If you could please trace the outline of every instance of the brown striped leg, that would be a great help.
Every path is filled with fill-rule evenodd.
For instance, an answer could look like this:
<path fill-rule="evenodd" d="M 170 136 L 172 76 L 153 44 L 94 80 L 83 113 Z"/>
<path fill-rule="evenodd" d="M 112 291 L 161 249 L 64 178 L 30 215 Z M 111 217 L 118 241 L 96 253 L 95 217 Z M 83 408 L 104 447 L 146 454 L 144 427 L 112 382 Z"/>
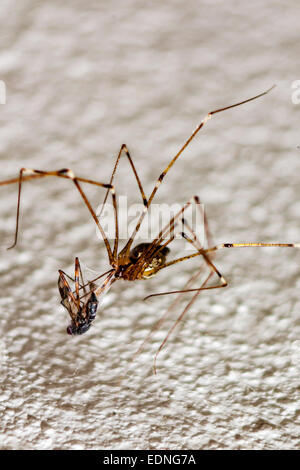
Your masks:
<path fill-rule="evenodd" d="M 208 290 L 227 287 L 227 282 L 223 275 L 218 270 L 207 255 L 203 251 L 195 233 L 190 229 L 194 238 L 190 238 L 186 233 L 182 233 L 183 237 L 197 249 L 202 253 L 206 263 L 210 267 L 211 271 L 205 280 L 199 288 L 190 288 L 190 284 L 195 282 L 194 281 L 198 278 L 202 268 L 197 271 L 196 275 L 191 278 L 183 290 L 172 291 L 149 295 L 144 300 L 148 299 L 151 297 L 170 294 L 179 294 L 180 299 L 183 293 L 190 292 L 195 292 L 195 293 L 191 300 L 169 330 L 167 334 L 156 353 L 154 360 L 154 373 L 156 373 L 156 363 L 158 355 L 165 345 L 169 337 L 183 318 L 202 290 Z M 139 349 L 134 357 L 141 351 L 145 343 L 153 332 L 161 326 L 167 314 L 174 306 L 177 302 L 178 296 L 170 308 L 158 323 L 157 323 Z M 205 286 L 214 273 L 219 277 L 220 284 L 209 286 Z"/>
<path fill-rule="evenodd" d="M 203 218 L 204 226 L 206 241 L 208 244 L 208 246 L 212 246 L 213 244 L 213 239 L 210 231 L 208 222 L 206 212 L 202 206 L 202 204 L 198 196 L 196 196 L 194 197 L 196 205 L 196 206 L 198 209 Z"/>
<path fill-rule="evenodd" d="M 251 242 L 247 243 L 225 243 L 209 248 L 205 250 L 205 253 L 211 253 L 223 248 L 235 248 L 254 247 L 277 247 L 286 248 L 284 247 L 300 248 L 300 243 L 275 243 L 255 242 Z"/>
<path fill-rule="evenodd" d="M 214 246 L 213 248 L 203 249 L 199 251 L 186 256 L 175 259 L 157 268 L 156 269 L 154 274 L 160 270 L 172 265 L 201 255 L 210 254 L 220 249 L 225 248 L 231 248 L 254 247 L 280 247 L 284 248 L 285 247 L 300 248 L 300 243 L 264 243 L 262 242 L 254 243 L 226 243 Z"/>
<path fill-rule="evenodd" d="M 17 243 L 18 238 L 20 209 L 21 195 L 22 183 L 29 180 L 51 176 L 69 179 L 73 181 L 82 198 L 100 231 L 107 249 L 110 264 L 112 264 L 114 260 L 110 245 L 102 227 L 86 195 L 81 187 L 80 183 L 87 183 L 109 189 L 112 193 L 112 194 L 115 199 L 115 193 L 112 185 L 102 183 L 92 180 L 75 176 L 71 169 L 63 169 L 56 171 L 45 171 L 23 168 L 19 172 L 19 177 L 12 179 L 0 182 L 0 186 L 14 183 L 18 183 L 18 200 L 17 205 L 16 226 L 14 242 L 9 248 L 10 249 L 14 247 Z"/>
<path fill-rule="evenodd" d="M 214 285 L 212 286 L 180 290 L 163 292 L 149 295 L 143 300 L 146 300 L 153 297 L 171 294 L 175 294 L 189 292 L 194 292 L 200 290 L 209 290 L 219 288 L 225 288 L 228 284 L 224 276 L 223 276 L 212 262 L 209 257 L 203 249 L 198 249 L 197 245 L 193 239 L 189 238 L 189 236 L 182 232 L 182 235 L 188 242 L 192 244 L 199 250 L 198 254 L 203 256 L 204 260 L 211 270 L 212 274 L 215 273 L 218 277 L 220 281 L 220 284 Z M 168 263 L 159 268 L 161 269 L 169 265 Z"/>
<path fill-rule="evenodd" d="M 220 278 L 222 285 L 218 287 L 224 287 L 227 285 L 226 281 L 222 275 L 218 271 L 213 264 L 210 259 L 207 255 L 212 253 L 220 249 L 225 248 L 232 248 L 255 247 L 276 247 L 287 248 L 285 247 L 294 248 L 300 248 L 300 243 L 278 243 L 250 242 L 248 243 L 226 243 L 214 246 L 205 250 L 202 249 L 197 252 L 190 255 L 173 260 L 163 265 L 156 268 L 154 274 L 160 270 L 172 265 L 191 258 L 202 255 L 206 261 L 216 273 Z M 152 294 L 146 298 L 152 297 L 158 295 L 163 295 L 171 293 L 177 293 L 178 291 L 169 292 L 158 294 Z"/>
<path fill-rule="evenodd" d="M 155 252 L 160 250 L 162 246 L 163 247 L 170 243 L 176 236 L 172 236 L 165 245 L 161 245 L 163 239 L 167 236 L 172 234 L 174 230 L 175 224 L 177 219 L 182 215 L 182 223 L 185 224 L 186 222 L 183 216 L 185 210 L 194 202 L 201 215 L 203 216 L 204 220 L 205 235 L 207 240 L 211 241 L 211 235 L 209 230 L 208 223 L 205 212 L 201 206 L 200 200 L 198 196 L 193 196 L 170 220 L 170 222 L 161 230 L 156 238 L 152 242 L 142 255 L 140 261 L 139 259 L 139 264 L 146 263 L 148 258 L 155 255 Z M 189 229 L 193 234 L 194 240 L 197 240 L 197 249 L 202 248 L 201 244 L 195 233 L 194 233 L 190 227 Z"/>
<path fill-rule="evenodd" d="M 202 255 L 210 269 L 212 270 L 200 287 L 191 289 L 189 285 L 185 286 L 183 290 L 168 292 L 157 294 L 152 294 L 145 299 L 155 296 L 160 295 L 164 295 L 174 293 L 180 294 L 180 298 L 185 292 L 195 292 L 192 298 L 169 330 L 166 336 L 155 354 L 153 368 L 155 375 L 156 373 L 156 367 L 157 359 L 158 355 L 165 345 L 170 336 L 180 322 L 186 314 L 191 306 L 195 301 L 201 291 L 211 289 L 222 288 L 227 286 L 227 282 L 206 254 Z M 195 247 L 199 249 L 201 245 L 196 235 L 193 230 L 189 227 L 190 233 L 191 231 L 193 237 L 192 239 L 184 233 L 182 233 L 183 237 Z M 213 286 L 205 286 L 214 273 L 219 277 L 221 284 Z"/>
<path fill-rule="evenodd" d="M 204 226 L 206 239 L 211 242 L 212 238 L 209 230 L 207 218 L 205 213 L 201 205 L 200 200 L 198 196 L 193 196 L 190 201 L 185 204 L 176 215 L 171 218 L 169 223 L 162 229 L 158 235 L 153 241 L 148 248 L 143 254 L 137 264 L 137 270 L 139 270 L 141 264 L 147 265 L 147 260 L 151 257 L 155 256 L 156 252 L 160 250 L 174 240 L 175 236 L 172 236 L 165 244 L 161 245 L 162 240 L 173 232 L 176 220 L 182 215 L 182 222 L 193 236 L 194 244 L 195 247 L 198 251 L 203 249 L 202 245 L 196 234 L 189 225 L 186 221 L 183 216 L 186 209 L 194 202 L 196 207 L 204 219 Z M 182 236 L 186 238 L 184 233 L 182 231 Z"/>
<path fill-rule="evenodd" d="M 131 364 L 142 351 L 154 332 L 161 328 L 165 320 L 172 309 L 178 304 L 181 299 L 184 292 L 189 291 L 189 287 L 197 280 L 203 269 L 202 265 L 198 270 L 189 280 L 184 287 L 184 290 L 178 292 L 180 293 L 171 304 L 164 314 L 155 324 L 151 330 L 146 337 L 141 345 L 131 358 L 129 366 L 125 369 L 124 377 L 128 373 Z M 184 211 L 191 203 L 194 198 L 196 203 L 196 197 L 191 199 L 188 203 L 183 206 L 182 208 L 170 221 L 160 232 L 158 237 L 154 240 L 157 241 L 156 246 L 161 242 L 161 237 L 166 236 L 167 233 L 172 233 L 171 237 L 162 245 L 160 245 L 160 249 L 165 247 L 174 240 L 175 236 L 173 232 L 174 225 L 175 221 Z M 198 242 L 200 246 L 200 242 L 198 241 L 191 241 L 191 243 L 195 245 Z M 144 297 L 144 300 L 152 296 Z M 211 277 L 212 273 L 208 276 Z"/>
<path fill-rule="evenodd" d="M 75 260 L 75 274 L 74 278 L 75 282 L 75 286 L 76 300 L 78 308 L 79 310 L 80 304 L 79 285 L 79 278 L 81 271 L 81 269 L 78 257 L 76 257 Z"/>
<path fill-rule="evenodd" d="M 121 253 L 125 256 L 129 253 L 131 246 L 138 231 L 139 230 L 146 213 L 157 191 L 163 180 L 166 175 L 178 158 L 190 143 L 196 135 L 200 130 L 213 115 L 230 109 L 236 107 L 254 100 L 265 95 L 275 87 L 273 85 L 271 88 L 260 94 L 253 97 L 226 107 L 220 108 L 212 111 L 207 114 L 181 148 L 178 152 L 163 171 L 159 177 L 151 194 L 148 200 L 147 206 L 145 206 L 144 210 L 140 217 L 134 230 L 127 243 L 123 249 Z"/>
<path fill-rule="evenodd" d="M 153 240 L 149 246 L 144 252 L 140 258 L 137 263 L 137 269 L 140 269 L 140 265 L 144 264 L 147 265 L 149 258 L 154 256 L 156 251 L 159 251 L 163 247 L 164 247 L 172 241 L 173 241 L 175 237 L 174 232 L 174 228 L 176 224 L 176 221 L 184 212 L 191 204 L 194 199 L 193 197 L 192 199 L 182 206 L 182 207 L 170 220 L 159 233 L 157 237 Z M 171 236 L 170 237 L 166 244 L 161 245 L 163 239 L 167 237 L 167 236 Z"/>
<path fill-rule="evenodd" d="M 123 144 L 120 149 L 111 177 L 110 182 L 111 186 L 113 184 L 113 180 L 122 154 L 124 152 L 127 157 L 133 171 L 142 197 L 143 203 L 146 207 L 147 201 L 141 182 L 137 172 L 134 164 L 127 147 L 126 144 Z M 109 193 L 109 189 L 106 193 L 99 216 L 101 216 L 103 208 L 107 200 L 108 195 Z"/>
<path fill-rule="evenodd" d="M 214 286 L 205 286 L 209 278 L 207 278 L 199 289 L 186 289 L 181 291 L 165 292 L 166 293 L 153 294 L 145 298 L 147 299 L 154 296 L 170 294 L 171 293 L 179 293 L 190 292 L 195 291 L 196 292 L 189 303 L 173 325 L 164 340 L 161 344 L 155 356 L 154 361 L 154 373 L 156 373 L 156 364 L 158 355 L 165 345 L 169 337 L 188 310 L 194 302 L 199 294 L 201 290 L 213 289 L 225 287 L 227 286 L 227 282 L 208 257 L 207 254 L 222 248 L 252 247 L 291 247 L 300 248 L 300 243 L 293 244 L 281 243 L 242 243 L 238 244 L 222 244 L 214 247 L 210 249 L 205 250 L 199 253 L 203 255 L 207 263 L 211 268 L 218 276 L 222 284 Z M 210 272 L 210 277 L 212 274 Z"/>
<path fill-rule="evenodd" d="M 132 363 L 140 354 L 143 350 L 145 346 L 149 341 L 153 334 L 161 328 L 170 312 L 176 307 L 182 298 L 184 294 L 179 294 L 171 304 L 160 319 L 155 323 L 151 330 L 131 358 L 129 364 L 126 369 L 121 380 L 124 378 L 129 371 Z M 198 270 L 188 281 L 183 288 L 188 289 L 198 279 L 203 269 L 202 265 Z"/>
<path fill-rule="evenodd" d="M 80 264 L 79 260 L 76 256 L 75 261 L 75 278 L 73 278 L 62 270 L 58 271 L 63 274 L 66 277 L 73 282 L 75 286 L 75 290 L 73 291 L 73 295 L 76 294 L 76 300 L 80 299 L 79 294 L 79 290 L 83 289 L 85 295 L 86 293 L 86 286 L 89 284 L 84 284 L 84 281 Z M 81 280 L 81 285 L 80 283 Z"/>
<path fill-rule="evenodd" d="M 111 177 L 110 181 L 110 185 L 112 185 L 115 174 L 122 154 L 124 152 L 127 157 L 129 162 L 136 179 L 142 198 L 144 206 L 147 206 L 147 201 L 142 185 L 134 164 L 126 145 L 124 143 L 120 149 L 117 158 Z M 116 259 L 117 255 L 119 238 L 118 227 L 118 212 L 116 199 L 112 192 L 113 199 L 113 203 L 115 214 L 115 224 L 116 228 L 115 233 L 115 238 L 113 252 L 113 258 Z M 108 196 L 110 190 L 108 189 L 105 196 L 101 209 L 100 213 L 98 217 L 100 218 L 102 214 L 103 209 L 106 203 Z"/>
<path fill-rule="evenodd" d="M 213 273 L 209 273 L 205 280 L 202 284 L 200 288 L 196 290 L 196 292 L 192 297 L 192 298 L 188 303 L 182 312 L 178 317 L 168 332 L 164 339 L 160 345 L 154 357 L 153 364 L 153 369 L 155 375 L 157 371 L 157 359 L 159 354 L 164 347 L 167 341 L 177 326 L 182 320 L 186 314 L 197 298 L 201 291 L 205 289 L 205 286 L 211 277 Z M 190 289 L 187 290 L 190 291 Z"/>
<path fill-rule="evenodd" d="M 208 222 L 205 210 L 203 209 L 202 205 L 198 196 L 194 196 L 194 200 L 196 207 L 200 214 L 203 218 L 204 227 L 205 235 L 205 239 L 209 246 L 213 245 L 212 244 L 212 236 L 210 231 L 209 228 Z M 182 221 L 182 223 L 183 227 L 187 228 L 190 233 L 191 234 L 196 245 L 196 248 L 199 250 L 203 248 L 203 246 L 198 237 L 196 233 L 190 226 L 183 216 Z"/>

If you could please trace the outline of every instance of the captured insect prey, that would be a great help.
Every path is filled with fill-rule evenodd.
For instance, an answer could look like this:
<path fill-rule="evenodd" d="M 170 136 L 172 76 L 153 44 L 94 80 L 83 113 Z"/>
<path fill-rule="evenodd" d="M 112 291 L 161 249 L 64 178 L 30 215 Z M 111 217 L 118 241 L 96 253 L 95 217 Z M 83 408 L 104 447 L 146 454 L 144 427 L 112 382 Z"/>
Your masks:
<path fill-rule="evenodd" d="M 92 283 L 88 283 L 89 291 L 87 292 L 83 279 L 80 263 L 78 257 L 75 260 L 75 275 L 73 279 L 62 271 L 59 269 L 59 275 L 58 286 L 61 297 L 61 304 L 66 308 L 71 318 L 71 323 L 67 328 L 67 333 L 71 335 L 80 335 L 86 332 L 95 318 L 98 305 L 98 300 L 93 290 L 96 286 Z M 74 294 L 72 291 L 66 277 L 67 277 L 75 283 L 75 289 Z M 82 284 L 79 288 L 79 273 L 82 283 Z M 83 289 L 83 294 L 80 298 L 79 290 Z M 84 301 L 80 300 L 84 297 Z"/>
<path fill-rule="evenodd" d="M 123 144 L 120 149 L 112 173 L 110 181 L 105 183 L 76 176 L 71 169 L 63 169 L 56 171 L 44 171 L 25 168 L 21 169 L 18 177 L 0 182 L 0 187 L 14 183 L 18 184 L 18 192 L 15 237 L 11 249 L 17 244 L 18 238 L 22 187 L 24 182 L 42 178 L 51 177 L 69 179 L 74 185 L 100 232 L 105 245 L 110 269 L 94 279 L 85 283 L 78 256 L 75 260 L 75 269 L 74 278 L 59 269 L 58 286 L 62 304 L 69 314 L 71 322 L 67 329 L 68 335 L 81 335 L 87 332 L 95 320 L 101 303 L 104 296 L 115 282 L 120 279 L 128 281 L 145 280 L 155 276 L 159 271 L 185 261 L 198 257 L 202 262 L 185 286 L 177 290 L 157 293 L 148 295 L 147 299 L 157 296 L 178 294 L 165 314 L 155 325 L 135 355 L 139 354 L 152 333 L 160 327 L 169 311 L 180 301 L 184 293 L 193 292 L 192 297 L 170 329 L 156 352 L 154 360 L 154 371 L 156 371 L 156 361 L 159 353 L 165 345 L 171 334 L 196 300 L 201 291 L 224 288 L 229 284 L 214 263 L 214 256 L 217 251 L 224 248 L 273 247 L 300 248 L 300 243 L 282 243 L 254 242 L 213 244 L 206 215 L 198 197 L 194 196 L 177 211 L 149 243 L 140 243 L 133 247 L 138 232 L 159 188 L 167 174 L 177 160 L 201 129 L 215 114 L 220 113 L 253 101 L 269 93 L 273 87 L 255 96 L 225 107 L 220 108 L 209 112 L 160 174 L 149 197 L 147 198 L 127 146 Z M 135 227 L 122 249 L 119 249 L 119 214 L 115 188 L 113 184 L 115 175 L 122 155 L 126 156 L 136 180 L 137 186 L 142 200 L 143 210 L 138 219 Z M 80 183 L 85 183 L 104 188 L 106 191 L 100 215 L 96 214 Z M 114 212 L 114 243 L 110 242 L 100 221 L 100 216 L 110 195 Z M 184 220 L 181 236 L 193 249 L 191 253 L 169 259 L 171 255 L 170 247 L 176 236 L 177 225 Z M 188 208 L 194 208 L 202 218 L 207 247 L 200 241 L 200 237 L 196 230 L 184 219 Z M 203 265 L 209 271 L 201 285 L 195 287 L 196 282 L 202 273 Z"/>

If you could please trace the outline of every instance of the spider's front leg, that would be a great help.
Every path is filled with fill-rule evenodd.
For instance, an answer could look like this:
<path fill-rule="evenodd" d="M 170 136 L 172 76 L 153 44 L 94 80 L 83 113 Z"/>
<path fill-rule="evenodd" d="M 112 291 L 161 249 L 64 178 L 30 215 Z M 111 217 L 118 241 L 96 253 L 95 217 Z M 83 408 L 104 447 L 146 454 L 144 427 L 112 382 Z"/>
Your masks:
<path fill-rule="evenodd" d="M 114 261 L 113 254 L 110 245 L 103 229 L 80 183 L 86 183 L 105 188 L 111 191 L 114 203 L 115 204 L 116 198 L 114 188 L 111 184 L 107 184 L 93 180 L 80 177 L 77 177 L 71 169 L 61 169 L 57 171 L 45 171 L 33 169 L 22 168 L 19 173 L 19 177 L 0 182 L 0 186 L 16 183 L 18 183 L 18 199 L 17 204 L 16 225 L 14 241 L 12 245 L 8 248 L 10 249 L 16 246 L 18 240 L 21 197 L 22 185 L 24 181 L 48 177 L 56 177 L 68 179 L 72 181 L 80 194 L 84 202 L 95 222 L 101 233 L 106 247 L 110 264 Z"/>

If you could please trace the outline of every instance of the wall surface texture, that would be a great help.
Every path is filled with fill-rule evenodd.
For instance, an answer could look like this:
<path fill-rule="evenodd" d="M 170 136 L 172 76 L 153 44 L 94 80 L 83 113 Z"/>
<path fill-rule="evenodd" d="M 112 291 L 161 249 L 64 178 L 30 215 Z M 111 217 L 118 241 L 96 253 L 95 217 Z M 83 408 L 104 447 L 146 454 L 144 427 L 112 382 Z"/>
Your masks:
<path fill-rule="evenodd" d="M 71 181 L 52 178 L 24 183 L 19 241 L 15 250 L 5 250 L 13 241 L 18 185 L 0 186 L 0 296 L 1 423 L 0 440 L 1 449 L 299 449 L 300 301 L 300 250 L 291 249 L 243 249 L 218 251 L 213 261 L 229 282 L 228 288 L 202 292 L 158 356 L 157 375 L 152 373 L 153 356 L 166 334 L 193 294 L 188 294 L 171 310 L 163 326 L 153 335 L 120 383 L 133 355 L 149 331 L 175 298 L 170 295 L 142 301 L 147 294 L 180 289 L 203 261 L 199 259 L 170 268 L 147 281 L 116 283 L 107 295 L 88 334 L 74 338 L 66 335 L 67 313 L 60 305 L 57 287 L 58 268 L 73 275 L 74 257 L 79 257 L 88 280 L 109 269 L 104 243 L 97 237 L 94 223 Z M 0 78 L 6 85 L 6 104 L 0 105 L 0 180 L 16 177 L 21 167 L 49 170 L 71 168 L 78 176 L 108 182 L 120 145 L 127 143 L 148 196 L 164 167 L 209 110 L 235 103 L 277 85 L 271 93 L 257 101 L 213 117 L 172 168 L 158 192 L 156 203 L 183 204 L 197 194 L 204 204 L 215 243 L 257 241 L 300 241 L 300 158 L 299 105 L 292 103 L 292 84 L 299 77 L 299 2 L 171 1 L 158 2 L 77 0 L 70 2 L 26 0 L 1 2 Z M 117 192 L 132 202 L 141 202 L 136 184 L 124 157 L 115 182 Z M 94 207 L 102 202 L 106 191 L 83 185 Z M 181 241 L 175 243 L 169 259 L 179 253 Z"/>

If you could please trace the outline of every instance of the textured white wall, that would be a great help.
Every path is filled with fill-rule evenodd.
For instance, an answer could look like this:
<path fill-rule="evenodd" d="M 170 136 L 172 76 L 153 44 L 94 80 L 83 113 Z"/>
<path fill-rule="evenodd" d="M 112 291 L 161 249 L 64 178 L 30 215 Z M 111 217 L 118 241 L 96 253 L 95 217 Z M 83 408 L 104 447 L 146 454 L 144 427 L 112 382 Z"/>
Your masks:
<path fill-rule="evenodd" d="M 71 168 L 79 175 L 108 182 L 113 160 L 123 142 L 128 143 L 148 195 L 160 172 L 208 110 L 250 97 L 277 82 L 277 88 L 263 99 L 215 117 L 172 169 L 159 191 L 159 202 L 183 203 L 196 193 L 204 201 L 216 242 L 264 241 L 300 241 L 299 218 L 300 145 L 299 128 L 299 107 L 291 103 L 291 83 L 299 78 L 298 24 L 299 6 L 297 2 L 184 1 L 147 2 L 51 1 L 1 2 L 1 29 L 0 78 L 7 84 L 7 104 L 0 107 L 0 180 L 15 176 L 21 166 L 43 169 Z M 202 294 L 159 357 L 157 376 L 152 375 L 152 357 L 169 327 L 185 304 L 180 305 L 159 333 L 155 334 L 120 387 L 116 382 L 135 350 L 172 299 L 158 298 L 144 303 L 141 298 L 154 291 L 180 288 L 197 267 L 197 262 L 171 269 L 144 283 L 117 283 L 107 296 L 90 333 L 76 339 L 66 336 L 67 318 L 58 301 L 57 268 L 72 272 L 74 256 L 79 256 L 84 266 L 99 272 L 108 267 L 104 247 L 96 238 L 93 223 L 70 182 L 54 180 L 24 184 L 20 241 L 17 249 L 5 251 L 13 236 L 17 187 L 0 187 L 1 273 L 1 402 L 1 448 L 72 449 L 76 448 L 233 449 L 258 449 L 299 448 L 299 357 L 300 339 L 299 316 L 299 276 L 300 254 L 294 250 L 266 249 L 233 250 L 217 254 L 215 262 L 231 283 L 226 290 Z M 124 164 L 116 184 L 119 193 L 137 194 L 129 168 Z M 96 206 L 101 200 L 103 192 L 90 191 L 90 196 Z"/>

